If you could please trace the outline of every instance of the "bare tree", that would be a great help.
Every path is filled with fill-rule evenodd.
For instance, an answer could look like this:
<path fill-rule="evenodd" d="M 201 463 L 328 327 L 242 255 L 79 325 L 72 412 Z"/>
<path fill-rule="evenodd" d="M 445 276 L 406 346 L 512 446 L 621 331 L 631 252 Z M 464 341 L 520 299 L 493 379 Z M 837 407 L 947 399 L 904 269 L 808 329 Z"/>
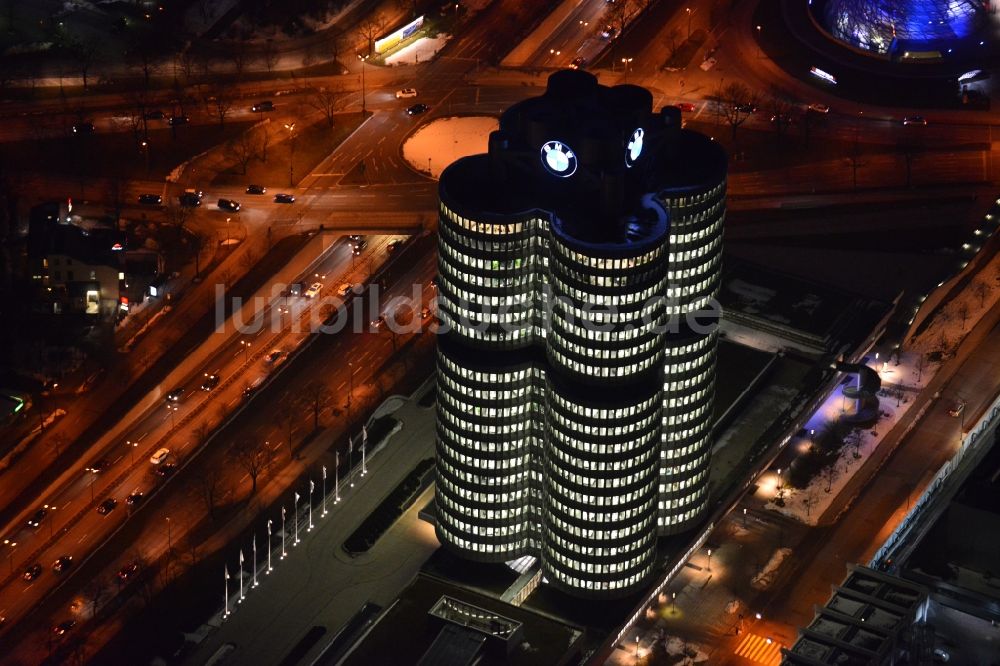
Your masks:
<path fill-rule="evenodd" d="M 97 43 L 89 39 L 76 41 L 71 48 L 74 60 L 81 75 L 84 92 L 88 91 L 88 76 L 93 66 L 98 54 L 98 47 Z"/>
<path fill-rule="evenodd" d="M 259 156 L 262 162 L 266 164 L 268 157 L 268 150 L 272 136 L 270 129 L 269 118 L 259 129 L 259 141 L 260 151 Z"/>
<path fill-rule="evenodd" d="M 966 326 L 970 313 L 968 303 L 962 302 L 958 305 L 956 313 L 961 320 L 962 324 L 962 329 L 964 330 Z"/>
<path fill-rule="evenodd" d="M 680 30 L 677 26 L 670 28 L 666 36 L 666 41 L 668 57 L 667 58 L 668 62 L 673 59 L 677 52 L 680 46 L 683 42 Z"/>
<path fill-rule="evenodd" d="M 191 85 L 196 64 L 196 56 L 188 44 L 177 56 L 176 61 L 176 65 L 182 74 L 185 85 Z"/>
<path fill-rule="evenodd" d="M 771 114 L 771 122 L 775 130 L 776 138 L 780 138 L 793 121 L 792 115 L 798 105 L 784 93 L 775 88 L 767 98 L 766 103 L 766 110 Z"/>
<path fill-rule="evenodd" d="M 216 514 L 217 504 L 219 497 L 222 493 L 221 482 L 221 477 L 215 470 L 198 466 L 193 466 L 193 471 L 190 477 L 190 482 L 192 490 L 198 494 L 204 503 L 210 518 L 213 522 L 216 520 Z"/>
<path fill-rule="evenodd" d="M 192 213 L 193 209 L 189 207 L 178 204 L 180 203 L 168 202 L 165 212 L 168 221 L 182 231 L 187 223 L 192 217 Z"/>
<path fill-rule="evenodd" d="M 235 73 L 238 79 L 242 78 L 248 59 L 248 37 L 242 34 L 236 41 L 234 45 L 230 47 L 230 59 L 233 64 Z"/>
<path fill-rule="evenodd" d="M 294 445 L 293 442 L 294 428 L 296 421 L 295 410 L 286 402 L 283 409 L 279 410 L 278 415 L 278 424 L 283 427 L 287 436 L 287 442 L 290 459 L 295 459 Z"/>
<path fill-rule="evenodd" d="M 220 127 L 224 126 L 225 120 L 232 108 L 234 101 L 228 86 L 220 85 L 210 89 L 210 93 L 205 100 L 206 105 L 209 109 L 219 120 Z"/>
<path fill-rule="evenodd" d="M 985 301 L 991 291 L 990 285 L 983 280 L 978 280 L 972 285 L 973 293 L 980 299 L 980 308 L 985 307 Z"/>
<path fill-rule="evenodd" d="M 636 13 L 637 9 L 630 0 L 619 0 L 618 2 L 608 3 L 606 6 L 603 19 L 605 23 L 615 29 L 617 35 L 621 36 Z"/>
<path fill-rule="evenodd" d="M 827 483 L 825 490 L 826 494 L 832 492 L 832 484 L 837 472 L 837 465 L 835 461 L 821 470 L 822 477 Z"/>
<path fill-rule="evenodd" d="M 138 37 L 132 44 L 126 54 L 128 66 L 132 69 L 138 71 L 142 77 L 142 90 L 149 91 L 151 79 L 159 70 L 159 66 L 154 49 L 154 45 L 149 41 Z"/>
<path fill-rule="evenodd" d="M 375 39 L 381 35 L 385 28 L 387 22 L 381 13 L 374 13 L 358 23 L 357 28 L 359 36 L 365 42 L 365 55 L 373 53 Z"/>
<path fill-rule="evenodd" d="M 852 181 L 853 189 L 857 190 L 858 182 L 858 171 L 869 164 L 863 159 L 863 155 L 860 144 L 856 137 L 853 143 L 851 151 L 848 157 L 848 162 L 852 171 Z"/>
<path fill-rule="evenodd" d="M 917 382 L 921 381 L 922 376 L 922 372 L 926 366 L 927 360 L 926 353 L 920 352 L 915 362 L 915 367 L 917 371 Z"/>
<path fill-rule="evenodd" d="M 278 62 L 279 58 L 279 54 L 275 46 L 273 39 L 268 38 L 265 43 L 262 53 L 261 58 L 268 72 L 271 73 Z"/>
<path fill-rule="evenodd" d="M 242 175 L 246 175 L 248 166 L 251 160 L 257 155 L 258 145 L 254 139 L 252 131 L 249 130 L 242 133 L 227 143 L 227 151 L 229 155 L 233 157 L 240 166 Z"/>
<path fill-rule="evenodd" d="M 322 88 L 309 96 L 308 101 L 309 105 L 322 113 L 327 123 L 329 128 L 333 128 L 336 121 L 336 112 L 340 105 L 341 98 L 341 91 L 332 89 Z"/>
<path fill-rule="evenodd" d="M 319 429 L 319 416 L 321 411 L 327 404 L 331 396 L 328 387 L 323 383 L 319 381 L 311 381 L 304 387 L 304 394 L 307 398 L 312 408 L 314 419 L 313 430 Z"/>
<path fill-rule="evenodd" d="M 271 464 L 271 449 L 263 443 L 245 439 L 240 441 L 232 448 L 231 453 L 236 462 L 246 471 L 250 478 L 252 486 L 250 491 L 250 495 L 256 494 L 258 477 Z"/>
<path fill-rule="evenodd" d="M 106 578 L 100 575 L 96 575 L 88 579 L 84 589 L 84 596 L 90 601 L 91 607 L 91 618 L 95 617 L 108 591 L 108 582 Z"/>
<path fill-rule="evenodd" d="M 718 100 L 722 115 L 731 127 L 734 140 L 737 128 L 748 120 L 757 106 L 758 99 L 756 94 L 745 85 L 739 82 L 731 82 L 720 89 L 718 93 Z"/>

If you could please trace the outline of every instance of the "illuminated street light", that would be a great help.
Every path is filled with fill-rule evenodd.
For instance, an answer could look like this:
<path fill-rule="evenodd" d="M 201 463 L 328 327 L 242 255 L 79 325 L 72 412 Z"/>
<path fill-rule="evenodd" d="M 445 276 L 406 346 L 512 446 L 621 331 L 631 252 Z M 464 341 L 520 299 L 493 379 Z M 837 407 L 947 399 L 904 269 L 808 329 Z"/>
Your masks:
<path fill-rule="evenodd" d="M 335 451 L 335 504 L 340 502 L 341 498 L 339 492 L 339 451 Z"/>
<path fill-rule="evenodd" d="M 322 484 L 323 505 L 322 516 L 326 516 L 328 512 L 327 511 L 326 502 L 327 498 L 326 487 L 327 470 L 324 464 L 322 467 Z"/>
<path fill-rule="evenodd" d="M 295 491 L 294 496 L 294 509 L 293 507 L 294 515 L 295 537 L 293 542 L 293 546 L 298 544 L 300 542 L 298 534 L 298 513 L 297 508 L 300 497 L 299 493 Z"/>
<path fill-rule="evenodd" d="M 620 59 L 624 66 L 624 73 L 623 82 L 627 83 L 628 69 L 630 64 L 634 58 L 630 57 L 626 58 L 624 57 Z"/>
<path fill-rule="evenodd" d="M 365 82 L 365 64 L 370 56 L 358 54 L 357 57 L 361 61 L 362 71 L 362 116 L 364 116 L 366 112 L 366 105 Z"/>
<path fill-rule="evenodd" d="M 756 29 L 758 37 L 757 38 L 758 55 L 758 59 L 762 58 L 762 49 L 760 39 L 761 41 L 761 37 L 762 25 L 756 25 Z"/>
<path fill-rule="evenodd" d="M 711 571 L 711 563 L 712 549 L 708 547 L 707 551 L 707 555 L 708 559 L 707 568 L 708 571 Z"/>
<path fill-rule="evenodd" d="M 691 35 L 691 29 L 692 11 L 690 7 L 686 7 L 685 10 L 687 16 L 688 22 L 687 34 L 687 38 L 690 39 Z"/>
<path fill-rule="evenodd" d="M 252 343 L 248 341 L 240 340 L 240 344 L 244 353 L 244 363 L 248 362 L 248 353 Z"/>
<path fill-rule="evenodd" d="M 289 187 L 294 187 L 294 156 L 296 143 L 295 126 L 295 122 L 292 123 L 285 123 L 284 128 L 289 132 L 290 144 L 289 173 Z"/>
<path fill-rule="evenodd" d="M 308 526 L 307 531 L 311 531 L 314 527 L 312 517 L 312 497 L 314 489 L 314 483 L 310 478 L 309 487 L 309 499 Z"/>
<path fill-rule="evenodd" d="M 272 546 L 271 548 L 272 525 L 272 520 L 268 518 L 267 524 L 268 546 L 268 562 L 267 571 L 268 575 L 272 570 L 271 559 L 271 554 Z"/>
<path fill-rule="evenodd" d="M 135 463 L 134 454 L 135 456 L 135 449 L 138 445 L 138 442 L 134 442 L 127 440 L 125 445 L 129 448 L 131 456 L 131 464 L 134 465 Z"/>

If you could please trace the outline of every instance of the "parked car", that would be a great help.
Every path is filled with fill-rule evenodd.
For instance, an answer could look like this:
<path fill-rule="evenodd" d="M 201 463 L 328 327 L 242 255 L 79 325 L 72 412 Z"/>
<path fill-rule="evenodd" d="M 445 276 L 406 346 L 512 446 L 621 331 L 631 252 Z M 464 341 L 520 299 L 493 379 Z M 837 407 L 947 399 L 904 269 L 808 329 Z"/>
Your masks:
<path fill-rule="evenodd" d="M 264 360 L 266 364 L 272 365 L 276 365 L 285 357 L 286 353 L 284 350 L 278 349 L 274 349 L 268 353 Z"/>
<path fill-rule="evenodd" d="M 155 467 L 155 473 L 162 478 L 166 478 L 175 472 L 177 468 L 177 465 L 173 463 L 165 463 Z"/>
<path fill-rule="evenodd" d="M 960 416 L 963 412 L 965 408 L 966 404 L 964 401 L 956 401 L 953 405 L 948 411 L 948 415 L 956 418 Z"/>
<path fill-rule="evenodd" d="M 95 131 L 95 126 L 90 122 L 81 122 L 73 125 L 72 130 L 73 134 L 93 134 Z"/>
<path fill-rule="evenodd" d="M 249 194 L 261 195 L 266 193 L 266 187 L 259 185 L 253 184 L 249 184 L 246 189 L 246 193 Z"/>
<path fill-rule="evenodd" d="M 254 112 L 269 112 L 274 110 L 274 106 L 272 101 L 268 100 L 264 100 L 256 103 L 252 105 L 251 110 Z"/>
<path fill-rule="evenodd" d="M 287 193 L 280 193 L 274 196 L 274 202 L 276 203 L 289 204 L 294 203 L 295 199 L 294 195 Z"/>
<path fill-rule="evenodd" d="M 236 201 L 224 198 L 220 198 L 217 203 L 218 209 L 225 210 L 231 212 L 238 212 L 240 209 L 240 203 Z"/>
<path fill-rule="evenodd" d="M 127 496 L 126 501 L 127 505 L 134 506 L 141 502 L 144 498 L 144 493 L 138 490 L 134 490 L 131 494 Z"/>
<path fill-rule="evenodd" d="M 187 125 L 190 121 L 189 117 L 182 115 L 173 115 L 168 120 L 168 124 L 172 126 Z"/>
<path fill-rule="evenodd" d="M 387 252 L 392 253 L 399 249 L 403 245 L 404 241 L 400 239 L 396 239 L 391 241 L 387 244 Z"/>
<path fill-rule="evenodd" d="M 611 25 L 607 25 L 601 30 L 600 34 L 603 39 L 612 40 L 617 34 L 617 28 Z"/>
<path fill-rule="evenodd" d="M 338 287 L 337 292 L 338 296 L 342 298 L 346 297 L 350 293 L 354 286 L 350 283 L 343 283 Z"/>
<path fill-rule="evenodd" d="M 407 108 L 406 110 L 407 114 L 412 116 L 421 114 L 427 111 L 429 108 L 426 104 L 418 103 Z"/>
<path fill-rule="evenodd" d="M 138 198 L 139 204 L 150 205 L 158 205 L 162 204 L 162 199 L 161 195 L 155 194 L 141 194 Z"/>
<path fill-rule="evenodd" d="M 416 89 L 412 88 L 405 88 L 400 90 L 396 91 L 395 96 L 397 99 L 410 98 L 416 97 L 418 94 Z"/>
<path fill-rule="evenodd" d="M 217 374 L 204 373 L 204 379 L 200 387 L 204 391 L 210 391 L 216 387 L 217 387 L 220 381 L 220 376 Z"/>
<path fill-rule="evenodd" d="M 139 565 L 135 562 L 130 562 L 122 567 L 117 573 L 117 576 L 120 583 L 125 583 L 135 575 L 139 570 Z"/>
<path fill-rule="evenodd" d="M 118 503 L 116 499 L 112 498 L 106 498 L 97 508 L 97 512 L 101 515 L 106 515 L 112 512 L 116 508 Z"/>
<path fill-rule="evenodd" d="M 166 461 L 170 454 L 170 450 L 164 447 L 157 450 L 150 458 L 149 462 L 154 465 L 160 465 Z"/>
<path fill-rule="evenodd" d="M 28 526 L 34 528 L 38 528 L 43 520 L 47 515 L 47 508 L 38 508 L 27 521 Z"/>
<path fill-rule="evenodd" d="M 828 105 L 820 103 L 814 103 L 807 106 L 807 111 L 823 114 L 829 113 L 830 109 Z"/>
<path fill-rule="evenodd" d="M 202 202 L 203 192 L 190 189 L 187 190 L 179 196 L 179 201 L 182 206 L 200 206 Z"/>
<path fill-rule="evenodd" d="M 71 566 L 73 561 L 73 557 L 68 555 L 62 555 L 53 563 L 52 567 L 53 571 L 60 573 L 66 570 Z"/>
<path fill-rule="evenodd" d="M 42 573 L 43 569 L 42 565 L 35 563 L 29 567 L 25 570 L 22 576 L 24 580 L 29 582 L 34 580 Z"/>
<path fill-rule="evenodd" d="M 905 125 L 912 125 L 927 126 L 927 121 L 924 117 L 917 115 L 904 117 L 902 124 Z"/>
<path fill-rule="evenodd" d="M 323 287 L 322 283 L 318 282 L 311 284 L 309 288 L 305 291 L 304 296 L 307 298 L 313 298 L 319 294 Z"/>

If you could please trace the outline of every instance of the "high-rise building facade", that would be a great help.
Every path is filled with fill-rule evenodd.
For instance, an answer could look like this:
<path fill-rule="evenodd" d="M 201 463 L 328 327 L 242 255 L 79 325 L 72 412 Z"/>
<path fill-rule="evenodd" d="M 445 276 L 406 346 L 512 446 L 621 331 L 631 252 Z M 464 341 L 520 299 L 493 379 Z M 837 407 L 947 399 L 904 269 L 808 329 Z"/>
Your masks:
<path fill-rule="evenodd" d="M 725 153 L 708 138 L 681 128 L 679 109 L 670 107 L 654 114 L 650 92 L 635 86 L 601 87 L 593 76 L 576 70 L 554 73 L 544 95 L 520 102 L 504 113 L 486 154 L 463 158 L 446 169 L 440 180 L 439 315 L 442 326 L 438 352 L 437 534 L 444 545 L 466 558 L 497 563 L 528 555 L 540 558 L 547 580 L 571 594 L 595 597 L 622 596 L 638 588 L 654 568 L 657 536 L 689 529 L 706 508 L 717 315 L 711 308 L 719 281 L 726 167 Z"/>

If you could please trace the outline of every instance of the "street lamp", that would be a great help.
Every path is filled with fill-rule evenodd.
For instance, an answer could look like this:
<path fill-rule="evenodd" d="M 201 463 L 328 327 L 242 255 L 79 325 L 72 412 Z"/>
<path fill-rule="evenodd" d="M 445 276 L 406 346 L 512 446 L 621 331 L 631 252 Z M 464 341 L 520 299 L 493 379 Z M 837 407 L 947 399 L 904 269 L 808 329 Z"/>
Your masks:
<path fill-rule="evenodd" d="M 762 58 L 761 36 L 762 26 L 758 24 L 756 27 L 757 35 L 758 59 Z"/>
<path fill-rule="evenodd" d="M 711 563 L 712 549 L 708 547 L 707 552 L 708 561 L 707 564 L 707 570 L 711 572 Z"/>
<path fill-rule="evenodd" d="M 294 187 L 294 164 L 295 140 L 295 122 L 291 123 L 285 123 L 284 128 L 289 132 L 290 142 L 289 174 L 289 187 Z"/>
<path fill-rule="evenodd" d="M 349 387 L 348 402 L 348 409 L 350 409 L 352 401 L 353 389 L 353 363 L 348 361 L 349 371 Z"/>
<path fill-rule="evenodd" d="M 135 463 L 134 454 L 135 456 L 135 449 L 138 445 L 138 442 L 134 442 L 127 440 L 125 445 L 129 448 L 131 457 L 131 464 L 134 465 Z"/>
<path fill-rule="evenodd" d="M 370 56 L 366 54 L 366 55 L 357 54 L 358 59 L 361 61 L 362 79 L 362 115 L 364 116 L 366 113 L 366 102 L 365 79 L 365 64 Z"/>
<path fill-rule="evenodd" d="M 168 545 L 168 555 L 172 548 L 171 524 L 171 519 L 168 515 L 166 518 L 167 527 Z"/>
<path fill-rule="evenodd" d="M 687 16 L 688 23 L 687 32 L 687 38 L 690 39 L 691 35 L 691 29 L 692 11 L 690 7 L 688 7 L 685 9 Z"/>
<path fill-rule="evenodd" d="M 624 57 L 620 59 L 624 66 L 624 73 L 623 82 L 627 83 L 627 78 L 629 65 L 633 60 L 632 56 L 627 58 Z"/>
<path fill-rule="evenodd" d="M 248 341 L 241 340 L 240 343 L 242 349 L 244 353 L 244 363 L 246 363 L 248 359 L 248 353 L 252 343 Z"/>
<path fill-rule="evenodd" d="M 636 645 L 635 656 L 636 664 L 638 664 L 639 654 L 639 647 L 640 637 L 638 634 L 636 637 Z"/>

